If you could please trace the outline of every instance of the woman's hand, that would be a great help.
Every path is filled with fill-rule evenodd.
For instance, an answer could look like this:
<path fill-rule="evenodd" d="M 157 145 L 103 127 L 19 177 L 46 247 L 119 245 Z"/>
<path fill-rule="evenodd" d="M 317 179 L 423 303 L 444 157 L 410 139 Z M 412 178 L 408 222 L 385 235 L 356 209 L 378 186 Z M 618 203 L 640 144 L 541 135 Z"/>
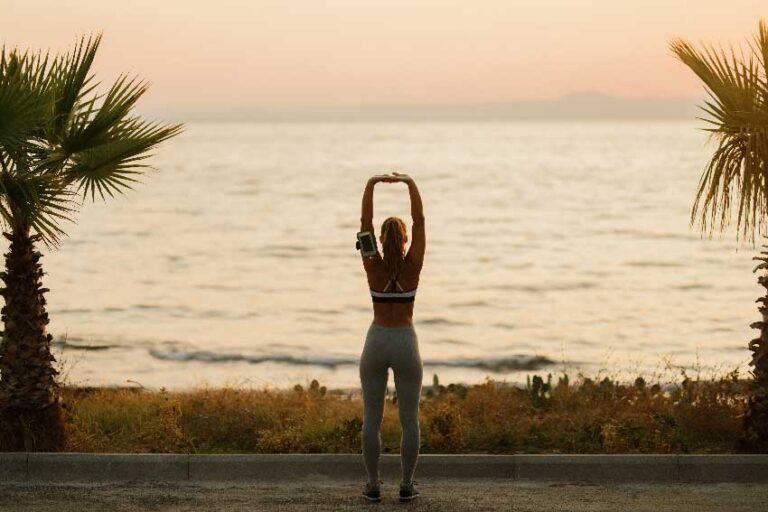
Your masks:
<path fill-rule="evenodd" d="M 412 179 L 409 175 L 396 172 L 391 173 L 396 179 L 397 181 L 401 181 L 406 183 L 413 182 L 413 177 Z"/>
<path fill-rule="evenodd" d="M 378 174 L 380 175 L 375 175 L 370 178 L 369 181 L 371 183 L 383 182 L 388 183 L 400 181 L 397 177 L 389 174 Z"/>

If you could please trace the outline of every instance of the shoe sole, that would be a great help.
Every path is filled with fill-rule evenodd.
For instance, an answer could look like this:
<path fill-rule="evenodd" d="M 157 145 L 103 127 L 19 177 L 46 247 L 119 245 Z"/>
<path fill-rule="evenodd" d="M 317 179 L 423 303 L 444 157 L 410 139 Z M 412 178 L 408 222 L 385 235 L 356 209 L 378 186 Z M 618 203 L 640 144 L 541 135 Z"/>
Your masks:
<path fill-rule="evenodd" d="M 367 500 L 371 502 L 377 502 L 381 501 L 381 497 L 379 497 L 375 498 L 364 495 L 362 496 Z"/>
<path fill-rule="evenodd" d="M 416 499 L 419 495 L 418 494 L 408 497 L 400 497 L 400 501 L 403 502 L 410 501 Z"/>

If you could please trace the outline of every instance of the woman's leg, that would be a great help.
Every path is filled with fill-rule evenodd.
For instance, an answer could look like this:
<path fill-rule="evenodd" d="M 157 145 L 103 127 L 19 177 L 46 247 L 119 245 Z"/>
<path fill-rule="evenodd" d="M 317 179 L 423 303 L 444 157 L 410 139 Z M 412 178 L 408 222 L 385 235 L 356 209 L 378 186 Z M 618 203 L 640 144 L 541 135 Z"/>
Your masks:
<path fill-rule="evenodd" d="M 393 351 L 392 369 L 394 373 L 400 421 L 402 429 L 401 452 L 402 483 L 411 484 L 414 475 L 420 448 L 419 405 L 423 375 L 423 369 L 418 344 L 418 340 L 415 330 L 409 329 L 402 332 L 397 349 Z"/>
<path fill-rule="evenodd" d="M 375 329 L 369 329 L 361 357 L 359 370 L 364 402 L 364 416 L 362 434 L 362 449 L 364 461 L 368 477 L 368 483 L 378 485 L 380 479 L 379 464 L 381 447 L 380 428 L 382 422 L 388 376 L 388 362 L 386 348 L 386 341 L 377 336 Z"/>

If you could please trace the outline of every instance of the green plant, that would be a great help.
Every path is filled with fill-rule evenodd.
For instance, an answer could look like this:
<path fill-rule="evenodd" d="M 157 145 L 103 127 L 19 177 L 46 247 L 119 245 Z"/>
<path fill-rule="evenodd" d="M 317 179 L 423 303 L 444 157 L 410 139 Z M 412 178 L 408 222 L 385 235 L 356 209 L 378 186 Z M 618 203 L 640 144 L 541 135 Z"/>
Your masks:
<path fill-rule="evenodd" d="M 768 25 L 761 20 L 757 35 L 750 43 L 747 53 L 708 46 L 698 49 L 680 38 L 671 42 L 671 48 L 676 57 L 689 67 L 704 83 L 710 98 L 701 107 L 705 115 L 702 119 L 709 125 L 707 129 L 717 146 L 702 175 L 691 215 L 691 224 L 698 219 L 703 232 L 711 235 L 713 230 L 723 231 L 731 222 L 733 206 L 737 213 L 737 239 L 741 236 L 747 237 L 754 244 L 756 231 L 764 234 L 768 216 Z M 753 368 L 750 398 L 744 418 L 744 431 L 741 446 L 743 450 L 768 452 L 768 292 L 759 301 L 763 320 L 751 325 L 760 330 L 760 336 L 748 343 L 753 355 L 750 364 Z M 757 269 L 768 269 L 768 255 L 764 254 Z M 768 277 L 762 275 L 758 281 L 768 290 Z"/>
<path fill-rule="evenodd" d="M 11 247 L 5 257 L 5 272 L 0 274 L 5 286 L 0 292 L 6 302 L 2 310 L 3 331 L 0 343 L 0 450 L 25 451 L 59 450 L 64 444 L 61 405 L 57 395 L 56 371 L 50 349 L 51 335 L 47 333 L 48 316 L 41 279 L 43 272 L 35 244 L 40 241 L 52 248 L 57 247 L 64 232 L 63 222 L 72 220 L 79 204 L 78 195 L 105 198 L 128 190 L 146 168 L 145 160 L 158 144 L 178 134 L 182 126 L 149 122 L 132 115 L 132 108 L 148 88 L 145 82 L 122 76 L 104 93 L 99 93 L 91 69 L 101 39 L 100 35 L 79 42 L 71 52 L 55 56 L 3 47 L 0 51 L 0 222 Z"/>
<path fill-rule="evenodd" d="M 551 386 L 552 375 L 548 373 L 548 378 L 546 383 L 540 376 L 534 375 L 531 379 L 530 375 L 526 377 L 527 382 L 526 389 L 530 397 L 531 403 L 537 408 L 542 408 L 547 406 L 552 396 L 552 384 Z"/>

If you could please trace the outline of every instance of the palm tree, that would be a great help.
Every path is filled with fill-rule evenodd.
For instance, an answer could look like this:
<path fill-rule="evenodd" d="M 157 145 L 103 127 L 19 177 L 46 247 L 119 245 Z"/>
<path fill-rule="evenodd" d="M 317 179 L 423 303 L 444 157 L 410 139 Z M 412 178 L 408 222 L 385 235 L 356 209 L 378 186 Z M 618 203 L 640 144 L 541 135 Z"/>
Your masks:
<path fill-rule="evenodd" d="M 709 98 L 701 107 L 706 116 L 701 119 L 709 125 L 708 130 L 717 146 L 702 175 L 691 215 L 691 224 L 699 220 L 703 233 L 711 235 L 715 229 L 721 232 L 730 224 L 733 216 L 732 208 L 736 209 L 737 241 L 742 235 L 754 246 L 756 231 L 764 236 L 768 214 L 768 25 L 761 20 L 757 34 L 749 43 L 747 50 L 725 50 L 704 44 L 700 50 L 683 40 L 677 39 L 671 42 L 672 52 L 704 82 Z M 741 450 L 768 452 L 768 293 L 759 299 L 762 321 L 753 323 L 752 327 L 760 329 L 760 336 L 748 343 L 753 355 L 747 407 L 744 417 L 743 434 L 738 444 Z M 754 271 L 768 269 L 768 252 L 755 258 L 762 261 Z M 768 275 L 759 277 L 758 282 L 768 290 Z"/>
<path fill-rule="evenodd" d="M 97 93 L 91 67 L 102 36 L 82 38 L 72 51 L 52 57 L 48 54 L 2 48 L 0 52 L 0 223 L 11 246 L 5 256 L 5 272 L 0 273 L 5 286 L 0 292 L 6 302 L 2 310 L 3 331 L 0 340 L 0 451 L 49 451 L 63 448 L 64 440 L 61 403 L 58 396 L 50 344 L 52 338 L 46 327 L 49 322 L 41 279 L 43 274 L 36 242 L 54 249 L 60 244 L 64 222 L 72 220 L 78 206 L 90 194 L 92 200 L 125 192 L 148 167 L 144 161 L 159 143 L 181 132 L 181 125 L 167 125 L 143 120 L 131 114 L 132 107 L 147 89 L 147 83 L 123 75 L 104 93 Z"/>

